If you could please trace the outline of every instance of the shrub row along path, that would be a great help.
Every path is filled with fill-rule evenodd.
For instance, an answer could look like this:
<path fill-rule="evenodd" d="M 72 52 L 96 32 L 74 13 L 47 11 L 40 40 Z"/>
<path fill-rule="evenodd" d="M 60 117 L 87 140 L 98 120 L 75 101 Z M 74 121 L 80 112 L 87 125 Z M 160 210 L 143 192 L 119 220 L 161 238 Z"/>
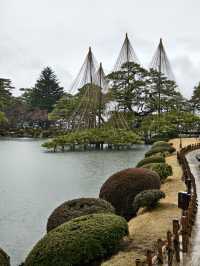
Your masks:
<path fill-rule="evenodd" d="M 108 260 L 101 264 L 101 266 L 134 266 L 136 258 L 143 259 L 147 249 L 154 250 L 155 244 L 158 238 L 166 239 L 166 233 L 168 230 L 172 230 L 172 220 L 176 218 L 179 219 L 181 216 L 181 212 L 178 208 L 178 197 L 177 193 L 180 191 L 185 191 L 186 189 L 185 184 L 181 181 L 182 174 L 182 170 L 178 163 L 177 159 L 176 154 L 167 157 L 165 162 L 172 166 L 173 170 L 173 176 L 167 178 L 166 182 L 161 186 L 161 190 L 165 192 L 166 198 L 161 201 L 158 207 L 150 212 L 141 211 L 139 215 L 135 218 L 129 221 L 129 229 L 130 237 L 126 240 L 124 245 L 121 251 Z M 197 139 L 193 138 L 186 138 L 182 140 L 183 147 L 193 143 L 197 143 Z M 175 139 L 170 141 L 177 150 L 179 149 L 179 139 Z M 181 265 L 185 265 L 189 266 L 188 261 L 184 258 Z M 197 264 L 191 264 L 191 266 L 199 265 Z M 196 252 L 194 248 L 192 253 Z"/>

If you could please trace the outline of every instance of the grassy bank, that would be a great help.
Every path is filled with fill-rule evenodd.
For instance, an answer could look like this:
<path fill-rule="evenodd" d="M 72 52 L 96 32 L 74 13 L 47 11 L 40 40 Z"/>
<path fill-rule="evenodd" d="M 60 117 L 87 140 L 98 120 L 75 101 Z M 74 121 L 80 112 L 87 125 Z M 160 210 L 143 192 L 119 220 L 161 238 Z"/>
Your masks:
<path fill-rule="evenodd" d="M 166 234 L 167 230 L 172 230 L 172 220 L 176 218 L 180 218 L 181 212 L 178 208 L 177 201 L 177 193 L 186 189 L 184 184 L 181 179 L 182 175 L 182 170 L 178 163 L 177 159 L 175 154 L 167 157 L 165 162 L 172 166 L 173 170 L 173 176 L 167 178 L 166 183 L 162 185 L 161 190 L 165 192 L 166 198 L 162 200 L 157 208 L 150 212 L 143 211 L 135 218 L 129 221 L 129 227 L 130 237 L 126 241 L 125 245 L 120 252 L 102 264 L 102 266 L 125 266 L 133 266 L 135 262 L 136 258 L 143 258 L 147 248 L 148 249 L 154 250 L 157 239 L 166 239 Z M 182 143 L 183 147 L 197 142 L 197 139 L 193 138 L 186 138 L 182 139 Z M 170 141 L 177 150 L 179 150 L 180 139 L 174 139 Z"/>

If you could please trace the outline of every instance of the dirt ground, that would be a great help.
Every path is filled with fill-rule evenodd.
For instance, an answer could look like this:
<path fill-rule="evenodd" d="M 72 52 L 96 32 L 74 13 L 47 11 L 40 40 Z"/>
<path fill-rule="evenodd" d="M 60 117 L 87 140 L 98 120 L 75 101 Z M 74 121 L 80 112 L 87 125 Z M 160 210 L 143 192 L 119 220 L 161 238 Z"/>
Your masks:
<path fill-rule="evenodd" d="M 137 258 L 143 259 L 147 249 L 154 250 L 156 242 L 159 238 L 165 240 L 167 231 L 172 229 L 172 219 L 179 219 L 181 215 L 181 211 L 177 206 L 177 193 L 180 191 L 185 191 L 185 185 L 181 179 L 182 175 L 182 171 L 177 161 L 176 154 L 172 155 L 167 157 L 166 160 L 167 163 L 172 166 L 173 170 L 173 176 L 167 178 L 166 183 L 161 186 L 161 190 L 165 192 L 166 198 L 162 200 L 157 208 L 150 212 L 142 212 L 135 218 L 129 221 L 129 232 L 130 234 L 129 239 L 126 240 L 123 250 L 119 252 L 108 260 L 101 264 L 101 266 L 134 266 Z M 182 147 L 186 146 L 190 144 L 197 143 L 199 140 L 195 138 L 183 138 L 182 141 Z M 170 141 L 177 150 L 179 151 L 180 139 L 174 139 Z"/>

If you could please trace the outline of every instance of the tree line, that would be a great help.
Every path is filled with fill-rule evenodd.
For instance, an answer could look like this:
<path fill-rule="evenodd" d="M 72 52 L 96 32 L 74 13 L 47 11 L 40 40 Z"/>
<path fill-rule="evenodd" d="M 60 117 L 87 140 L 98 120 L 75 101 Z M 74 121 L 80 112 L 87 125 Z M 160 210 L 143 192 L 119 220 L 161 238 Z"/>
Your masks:
<path fill-rule="evenodd" d="M 110 102 L 115 103 L 115 111 L 119 112 L 123 114 L 130 128 L 137 130 L 148 137 L 156 132 L 178 131 L 180 126 L 185 130 L 189 127 L 199 127 L 199 118 L 197 115 L 200 110 L 200 83 L 194 87 L 192 97 L 189 99 L 184 98 L 180 92 L 175 81 L 169 80 L 167 77 L 153 69 L 147 70 L 137 63 L 129 62 L 122 65 L 121 70 L 110 73 L 107 77 L 109 84 L 109 90 L 106 95 L 102 94 L 103 103 L 101 107 L 103 114 Z M 47 128 L 51 125 L 55 125 L 56 121 L 67 121 L 75 110 L 83 98 L 84 88 L 80 88 L 77 93 L 73 95 L 66 91 L 61 85 L 54 71 L 50 67 L 46 67 L 42 71 L 33 88 L 21 88 L 21 95 L 16 98 L 13 94 L 14 88 L 10 79 L 0 78 L 0 126 L 10 128 L 38 127 L 43 128 Z"/>

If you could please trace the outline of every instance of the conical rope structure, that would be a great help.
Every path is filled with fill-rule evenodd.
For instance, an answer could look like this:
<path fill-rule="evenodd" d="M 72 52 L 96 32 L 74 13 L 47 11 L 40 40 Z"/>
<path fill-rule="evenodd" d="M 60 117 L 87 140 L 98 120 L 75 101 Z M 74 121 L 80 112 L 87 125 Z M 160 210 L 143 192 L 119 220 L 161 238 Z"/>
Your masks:
<path fill-rule="evenodd" d="M 98 108 L 99 106 L 98 115 L 98 127 L 100 128 L 102 124 L 103 120 L 104 121 L 102 117 L 102 109 L 103 101 L 105 97 L 103 96 L 106 95 L 108 92 L 108 87 L 109 85 L 104 72 L 102 65 L 102 63 L 100 63 L 100 65 L 96 73 L 95 78 L 95 84 L 98 86 L 99 90 L 99 101 Z"/>
<path fill-rule="evenodd" d="M 92 52 L 91 46 L 89 50 L 82 66 L 78 74 L 71 87 L 70 93 L 78 95 L 80 99 L 78 104 L 68 121 L 68 129 L 73 130 L 84 128 L 92 128 L 96 127 L 96 119 L 95 110 L 97 89 L 95 87 L 95 77 L 97 69 L 97 62 Z"/>
<path fill-rule="evenodd" d="M 171 65 L 165 50 L 162 39 L 160 39 L 160 41 L 155 53 L 150 64 L 150 68 L 152 68 L 160 73 L 161 73 L 165 76 L 170 80 L 171 80 L 175 81 L 175 77 L 171 67 Z"/>
<path fill-rule="evenodd" d="M 158 113 L 160 117 L 161 109 L 161 91 L 162 83 L 161 85 L 162 76 L 164 76 L 168 79 L 174 81 L 175 81 L 175 77 L 172 70 L 171 65 L 166 53 L 163 43 L 162 39 L 161 38 L 157 49 L 150 64 L 150 70 L 151 68 L 157 71 L 159 75 L 157 86 L 158 90 Z"/>
<path fill-rule="evenodd" d="M 69 92 L 73 94 L 76 93 L 77 93 L 78 90 L 87 84 L 93 84 L 95 79 L 95 75 L 97 70 L 98 65 L 97 61 L 92 52 L 91 46 L 90 48 L 89 46 L 89 50 L 82 66 L 77 76 L 72 84 L 71 88 Z"/>
<path fill-rule="evenodd" d="M 73 130 L 86 129 L 96 128 L 101 127 L 104 122 L 102 115 L 102 111 L 104 104 L 104 96 L 108 91 L 108 84 L 106 80 L 105 74 L 101 63 L 97 70 L 97 62 L 92 52 L 91 48 L 89 48 L 89 51 L 79 73 L 72 86 L 72 91 L 77 91 L 79 99 L 80 99 L 77 107 L 72 114 L 68 121 L 69 129 Z"/>
<path fill-rule="evenodd" d="M 126 36 L 122 46 L 118 57 L 113 70 L 115 72 L 120 70 L 123 64 L 127 63 L 128 62 L 134 62 L 139 64 L 139 61 L 134 50 L 132 45 L 128 37 L 128 35 L 126 32 Z"/>
<path fill-rule="evenodd" d="M 97 70 L 97 62 L 92 52 L 91 48 L 89 48 L 89 51 L 79 72 L 71 87 L 70 93 L 75 94 L 73 93 L 79 94 L 80 100 L 77 107 L 74 111 L 69 119 L 68 124 L 68 129 L 73 130 L 96 128 L 99 128 L 106 124 L 113 128 L 118 128 L 127 129 L 129 128 L 123 113 L 118 108 L 116 103 L 112 99 L 112 95 L 110 98 L 109 89 L 109 85 L 107 80 L 101 63 Z M 126 36 L 114 68 L 114 71 L 119 71 L 124 63 L 131 62 L 140 63 L 131 44 L 127 34 Z"/>
<path fill-rule="evenodd" d="M 111 95 L 109 93 L 109 84 L 106 78 L 102 65 L 102 63 L 101 62 L 98 70 L 96 74 L 95 83 L 98 87 L 100 89 L 99 92 L 99 116 L 98 114 L 99 119 L 99 123 L 98 124 L 100 128 L 103 124 L 102 121 L 107 121 L 109 126 L 110 123 L 110 127 L 117 129 L 127 129 L 128 125 L 122 113 L 118 111 L 116 105 L 112 101 Z M 104 114 L 102 112 L 102 105 L 105 105 L 106 103 L 106 105 L 104 109 Z M 104 115 L 104 119 L 103 118 Z"/>
<path fill-rule="evenodd" d="M 175 77 L 171 67 L 171 65 L 164 47 L 162 39 L 160 39 L 160 41 L 155 53 L 150 64 L 150 68 L 152 68 L 161 73 L 165 76 L 170 80 L 174 80 L 175 82 Z"/>
<path fill-rule="evenodd" d="M 126 63 L 134 62 L 135 63 L 140 64 L 140 63 L 136 54 L 130 41 L 127 32 L 118 57 L 116 62 L 114 66 L 113 72 L 116 72 L 121 70 L 123 65 Z M 112 122 L 114 127 L 117 128 L 129 129 L 128 123 L 127 122 L 124 116 L 124 113 L 118 110 L 118 108 L 115 103 L 112 103 L 110 106 L 110 112 L 112 115 Z"/>

